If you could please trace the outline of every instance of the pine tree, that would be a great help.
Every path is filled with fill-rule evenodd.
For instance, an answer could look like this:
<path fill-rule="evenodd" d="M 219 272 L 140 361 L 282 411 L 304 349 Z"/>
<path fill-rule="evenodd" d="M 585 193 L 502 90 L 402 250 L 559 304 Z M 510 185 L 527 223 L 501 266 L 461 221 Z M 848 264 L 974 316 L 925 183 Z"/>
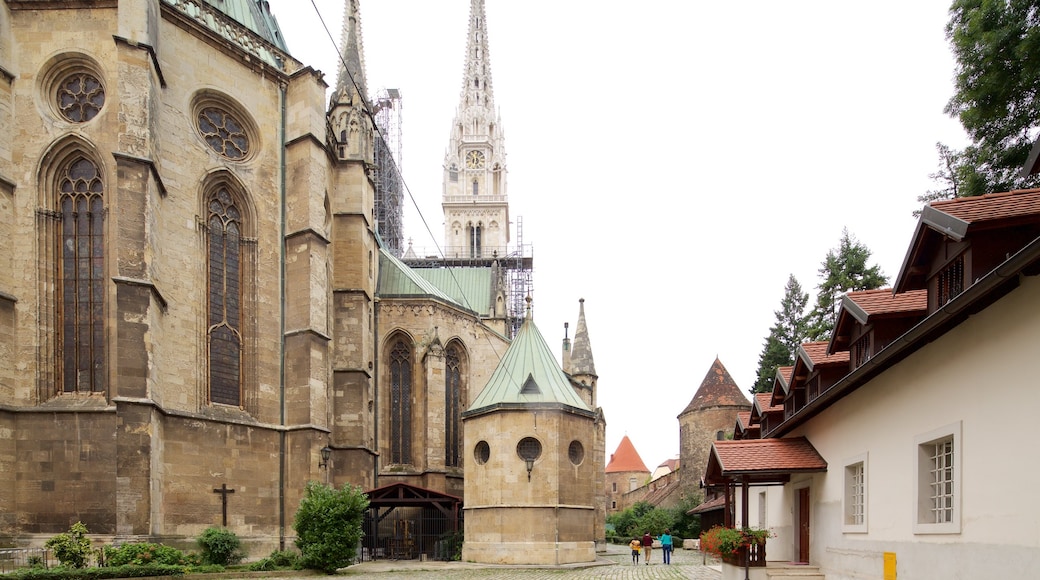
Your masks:
<path fill-rule="evenodd" d="M 818 292 L 816 302 L 808 316 L 807 327 L 807 338 L 812 341 L 828 340 L 833 327 L 842 296 L 847 292 L 880 288 L 888 282 L 877 264 L 867 268 L 867 263 L 871 255 L 871 251 L 849 234 L 847 229 L 843 229 L 843 233 L 837 250 L 833 249 L 829 250 L 819 270 L 821 280 L 817 288 Z"/>
<path fill-rule="evenodd" d="M 808 294 L 803 291 L 795 276 L 791 273 L 787 282 L 780 309 L 774 312 L 776 320 L 767 337 L 760 357 L 756 380 L 751 390 L 752 393 L 771 392 L 777 368 L 793 364 L 793 354 L 797 346 L 806 338 L 806 321 L 804 312 L 808 301 Z"/>

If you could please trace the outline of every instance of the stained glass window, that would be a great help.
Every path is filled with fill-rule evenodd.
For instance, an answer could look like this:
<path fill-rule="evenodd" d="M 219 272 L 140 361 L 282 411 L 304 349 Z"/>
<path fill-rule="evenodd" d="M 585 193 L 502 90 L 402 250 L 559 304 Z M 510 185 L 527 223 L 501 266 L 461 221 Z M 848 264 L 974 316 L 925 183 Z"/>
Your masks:
<path fill-rule="evenodd" d="M 210 147 L 219 154 L 233 160 L 237 160 L 245 158 L 249 151 L 249 140 L 242 124 L 231 114 L 221 109 L 213 107 L 208 107 L 200 111 L 198 121 L 199 130 L 203 138 Z"/>
<path fill-rule="evenodd" d="M 98 166 L 81 156 L 66 167 L 58 183 L 61 220 L 59 279 L 62 301 L 61 324 L 61 365 L 62 387 L 65 392 L 99 392 L 104 390 L 104 302 L 103 185 Z"/>
<path fill-rule="evenodd" d="M 390 463 L 401 464 L 411 463 L 411 438 L 412 432 L 411 409 L 412 387 L 412 368 L 411 347 L 402 339 L 398 339 L 390 351 L 390 424 L 391 446 Z"/>
<path fill-rule="evenodd" d="M 242 362 L 241 313 L 241 273 L 242 265 L 241 214 L 227 189 L 221 188 L 208 200 L 208 323 L 210 400 L 215 403 L 241 405 L 241 368 Z"/>
<path fill-rule="evenodd" d="M 61 115 L 69 121 L 80 123 L 91 120 L 99 113 L 105 102 L 105 92 L 99 80 L 92 74 L 85 72 L 79 72 L 68 76 L 57 87 L 56 101 Z"/>
<path fill-rule="evenodd" d="M 450 345 L 445 351 L 445 375 L 446 379 L 445 390 L 445 465 L 456 467 L 460 466 L 462 437 L 461 432 L 461 361 L 458 346 Z"/>

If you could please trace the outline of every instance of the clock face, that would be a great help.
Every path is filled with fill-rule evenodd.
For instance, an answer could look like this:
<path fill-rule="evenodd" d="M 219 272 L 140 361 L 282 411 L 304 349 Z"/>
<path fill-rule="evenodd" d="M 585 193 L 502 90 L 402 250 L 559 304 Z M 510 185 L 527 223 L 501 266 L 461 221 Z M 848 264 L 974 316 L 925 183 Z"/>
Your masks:
<path fill-rule="evenodd" d="M 472 169 L 479 169 L 484 167 L 485 159 L 483 152 L 479 151 L 469 151 L 466 156 L 466 167 Z"/>

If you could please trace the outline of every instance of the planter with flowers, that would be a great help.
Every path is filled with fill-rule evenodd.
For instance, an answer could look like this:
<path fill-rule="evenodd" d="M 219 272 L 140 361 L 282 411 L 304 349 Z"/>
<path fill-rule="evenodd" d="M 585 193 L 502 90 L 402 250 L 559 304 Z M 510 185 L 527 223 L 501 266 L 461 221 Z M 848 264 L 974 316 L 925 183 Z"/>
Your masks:
<path fill-rule="evenodd" d="M 701 534 L 700 541 L 700 547 L 702 551 L 710 553 L 720 558 L 723 562 L 737 566 L 761 567 L 766 565 L 766 539 L 772 534 L 767 530 L 748 528 L 729 528 L 717 526 Z"/>

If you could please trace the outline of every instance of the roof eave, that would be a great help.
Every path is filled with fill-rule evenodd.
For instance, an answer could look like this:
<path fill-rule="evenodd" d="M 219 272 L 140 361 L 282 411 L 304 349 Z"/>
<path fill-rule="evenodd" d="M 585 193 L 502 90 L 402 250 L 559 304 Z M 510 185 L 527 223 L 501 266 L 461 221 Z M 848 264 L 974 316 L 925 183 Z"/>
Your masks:
<path fill-rule="evenodd" d="M 967 312 L 978 303 L 984 304 L 991 292 L 996 292 L 1005 284 L 1020 275 L 1023 269 L 1040 258 L 1040 238 L 1039 236 L 976 282 L 955 298 L 916 324 L 865 363 L 838 381 L 801 409 L 767 433 L 763 433 L 763 437 L 780 437 L 806 422 L 838 399 L 866 383 L 882 372 L 905 358 L 935 338 L 932 334 L 938 331 L 947 332 L 941 328 L 947 324 L 960 325 L 956 318 Z"/>

